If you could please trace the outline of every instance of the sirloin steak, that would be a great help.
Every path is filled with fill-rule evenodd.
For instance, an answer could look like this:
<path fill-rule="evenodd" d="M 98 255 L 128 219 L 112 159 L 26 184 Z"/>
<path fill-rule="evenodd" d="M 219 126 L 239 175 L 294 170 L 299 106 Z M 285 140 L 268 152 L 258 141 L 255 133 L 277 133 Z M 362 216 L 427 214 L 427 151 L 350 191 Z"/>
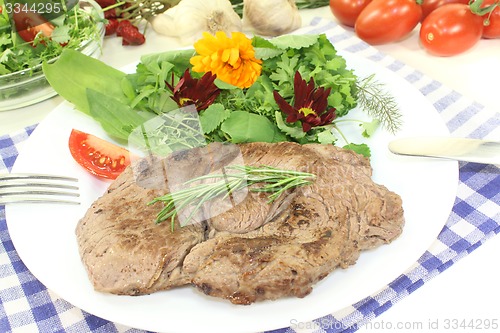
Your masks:
<path fill-rule="evenodd" d="M 290 296 L 303 297 L 310 293 L 314 284 L 325 277 L 336 268 L 346 268 L 355 263 L 361 251 L 391 242 L 401 234 L 404 223 L 401 197 L 372 181 L 369 160 L 353 152 L 330 145 L 308 144 L 282 143 L 252 143 L 237 145 L 210 144 L 206 147 L 176 153 L 163 160 L 146 160 L 128 169 L 113 182 L 105 195 L 97 199 L 78 224 L 76 232 L 80 255 L 95 290 L 119 294 L 140 295 L 184 285 L 194 285 L 207 295 L 224 298 L 236 304 L 250 304 L 256 301 Z M 248 192 L 242 201 L 225 211 L 212 212 L 222 204 L 216 200 L 209 206 L 203 208 L 201 222 L 180 227 L 178 220 L 172 232 L 169 220 L 155 225 L 156 215 L 162 207 L 161 202 L 147 207 L 149 201 L 168 192 L 168 179 L 200 176 L 219 169 L 241 157 L 245 165 L 257 166 L 266 165 L 283 169 L 309 172 L 316 175 L 316 180 L 310 185 L 293 189 L 271 204 L 267 203 L 267 194 Z"/>

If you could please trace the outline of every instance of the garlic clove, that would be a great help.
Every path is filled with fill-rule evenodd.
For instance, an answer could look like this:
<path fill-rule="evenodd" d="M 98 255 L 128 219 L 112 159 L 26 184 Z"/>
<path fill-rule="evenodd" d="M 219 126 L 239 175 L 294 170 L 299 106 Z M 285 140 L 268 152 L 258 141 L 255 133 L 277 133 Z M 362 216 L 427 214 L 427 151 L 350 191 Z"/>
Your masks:
<path fill-rule="evenodd" d="M 153 17 L 149 22 L 154 30 L 159 33 L 166 36 L 173 37 L 178 37 L 179 32 L 175 28 L 175 23 L 173 17 L 175 17 L 174 15 L 170 15 L 166 13 L 162 13 Z"/>
<path fill-rule="evenodd" d="M 302 23 L 300 14 L 294 0 L 244 0 L 243 20 L 244 28 L 252 31 L 257 34 L 265 36 L 276 36 L 291 32 L 301 27 Z"/>
<path fill-rule="evenodd" d="M 233 32 L 242 30 L 242 22 L 239 16 L 235 13 L 229 0 L 182 0 L 179 4 L 154 18 L 151 22 L 153 29 L 157 32 L 164 35 L 178 38 L 183 45 L 190 44 L 201 38 L 203 32 L 207 31 L 214 35 L 218 31 L 224 31 L 227 35 Z"/>

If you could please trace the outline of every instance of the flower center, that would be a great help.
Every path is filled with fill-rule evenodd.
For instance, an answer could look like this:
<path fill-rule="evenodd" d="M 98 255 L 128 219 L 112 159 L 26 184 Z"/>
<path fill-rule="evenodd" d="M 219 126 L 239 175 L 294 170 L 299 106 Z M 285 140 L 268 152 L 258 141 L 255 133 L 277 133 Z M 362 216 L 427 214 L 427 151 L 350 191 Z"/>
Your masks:
<path fill-rule="evenodd" d="M 184 106 L 192 104 L 194 104 L 194 102 L 191 98 L 183 97 L 179 99 L 179 104 L 180 106 Z"/>
<path fill-rule="evenodd" d="M 303 114 L 303 115 L 307 117 L 308 115 L 312 114 L 316 116 L 316 112 L 312 109 L 311 108 L 303 107 L 298 110 L 298 112 Z"/>

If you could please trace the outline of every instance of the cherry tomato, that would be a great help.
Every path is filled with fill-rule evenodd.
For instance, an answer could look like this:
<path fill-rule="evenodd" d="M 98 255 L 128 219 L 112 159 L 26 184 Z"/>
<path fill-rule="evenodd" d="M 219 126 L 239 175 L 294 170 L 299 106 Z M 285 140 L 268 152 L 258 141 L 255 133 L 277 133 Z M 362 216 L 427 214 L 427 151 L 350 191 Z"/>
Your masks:
<path fill-rule="evenodd" d="M 500 38 L 500 6 L 496 6 L 492 12 L 487 14 L 483 16 L 483 19 L 487 20 L 485 25 L 484 25 L 482 37 L 487 39 Z M 482 8 L 493 4 L 498 0 L 483 0 Z"/>
<path fill-rule="evenodd" d="M 423 0 L 422 7 L 422 21 L 433 11 L 438 8 L 446 4 L 455 3 L 457 3 L 468 4 L 470 0 Z"/>
<path fill-rule="evenodd" d="M 409 35 L 421 20 L 422 12 L 421 6 L 417 4 L 415 0 L 372 0 L 365 8 L 358 17 L 355 24 L 355 29 L 357 36 L 370 44 L 383 44 L 400 40 Z"/>
<path fill-rule="evenodd" d="M 480 40 L 483 30 L 483 18 L 471 12 L 469 5 L 461 4 L 449 4 L 436 9 L 430 13 L 422 23 L 419 36 L 421 44 L 425 48 L 431 53 L 440 56 L 452 56 L 464 52 L 472 47 Z"/>
<path fill-rule="evenodd" d="M 25 41 L 30 43 L 34 40 L 36 35 L 40 32 L 46 37 L 50 37 L 55 27 L 49 22 L 41 15 L 35 12 L 26 9 L 21 8 L 20 10 L 15 11 L 14 10 L 12 14 L 16 30 L 20 37 Z"/>
<path fill-rule="evenodd" d="M 72 156 L 78 164 L 84 168 L 92 174 L 101 178 L 110 179 L 116 179 L 125 169 L 130 163 L 130 154 L 128 150 L 88 133 L 73 129 L 69 138 L 69 149 Z"/>
<path fill-rule="evenodd" d="M 341 23 L 347 26 L 354 27 L 356 20 L 361 12 L 372 0 L 330 0 L 329 5 L 332 12 L 335 17 Z"/>

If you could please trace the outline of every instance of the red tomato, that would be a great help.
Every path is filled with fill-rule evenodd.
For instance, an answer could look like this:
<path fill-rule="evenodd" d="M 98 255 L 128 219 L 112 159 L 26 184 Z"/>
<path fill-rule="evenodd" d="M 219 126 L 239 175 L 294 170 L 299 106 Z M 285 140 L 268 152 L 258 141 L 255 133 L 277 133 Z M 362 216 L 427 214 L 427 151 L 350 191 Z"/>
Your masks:
<path fill-rule="evenodd" d="M 500 6 L 496 6 L 492 12 L 487 14 L 483 16 L 483 19 L 487 20 L 484 26 L 482 37 L 487 39 L 500 38 Z M 493 4 L 498 0 L 483 0 L 482 8 Z"/>
<path fill-rule="evenodd" d="M 357 36 L 370 44 L 383 44 L 400 40 L 409 35 L 420 21 L 422 14 L 421 6 L 417 4 L 415 0 L 372 0 L 365 8 L 358 17 L 355 24 L 355 29 Z"/>
<path fill-rule="evenodd" d="M 12 14 L 16 30 L 20 37 L 25 41 L 30 43 L 34 40 L 36 35 L 40 32 L 47 37 L 51 36 L 54 29 L 54 26 L 38 13 L 20 8 L 22 9 L 13 12 Z"/>
<path fill-rule="evenodd" d="M 420 31 L 420 41 L 423 47 L 427 49 L 430 53 L 440 56 L 452 56 L 464 52 L 472 47 L 480 40 L 483 30 L 483 18 L 471 12 L 469 5 L 461 4 L 448 4 L 433 11 L 422 23 Z"/>
<path fill-rule="evenodd" d="M 330 0 L 329 5 L 332 12 L 335 17 L 341 23 L 350 27 L 354 27 L 357 18 L 361 12 L 372 0 Z"/>
<path fill-rule="evenodd" d="M 470 0 L 423 0 L 422 7 L 422 13 L 423 13 L 422 17 L 422 21 L 433 11 L 438 8 L 446 4 L 455 3 L 457 3 L 468 4 Z"/>
<path fill-rule="evenodd" d="M 69 138 L 69 148 L 72 156 L 76 162 L 91 173 L 101 178 L 110 179 L 116 179 L 125 169 L 130 163 L 130 154 L 128 150 L 123 148 L 90 134 L 73 129 Z"/>

